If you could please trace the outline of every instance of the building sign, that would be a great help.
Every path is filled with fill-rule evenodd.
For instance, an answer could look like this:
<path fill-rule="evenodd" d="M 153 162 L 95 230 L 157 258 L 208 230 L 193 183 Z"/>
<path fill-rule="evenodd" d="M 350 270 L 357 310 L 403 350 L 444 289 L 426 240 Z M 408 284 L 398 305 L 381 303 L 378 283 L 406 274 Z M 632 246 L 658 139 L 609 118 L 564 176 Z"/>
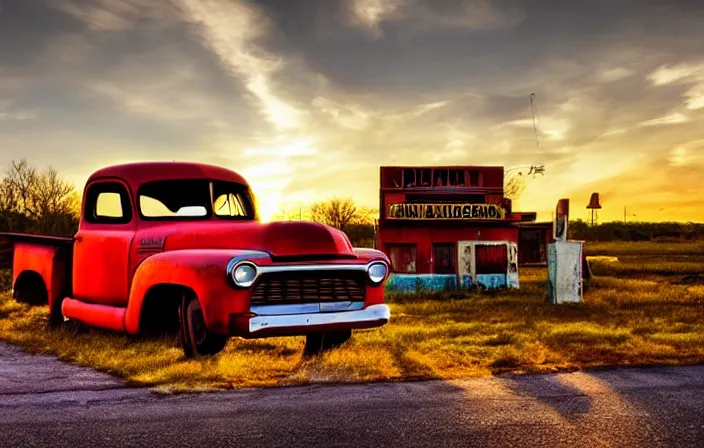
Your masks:
<path fill-rule="evenodd" d="M 390 204 L 389 209 L 388 218 L 393 219 L 427 219 L 452 220 L 503 219 L 506 211 L 496 204 L 427 204 L 405 203 L 403 204 Z"/>

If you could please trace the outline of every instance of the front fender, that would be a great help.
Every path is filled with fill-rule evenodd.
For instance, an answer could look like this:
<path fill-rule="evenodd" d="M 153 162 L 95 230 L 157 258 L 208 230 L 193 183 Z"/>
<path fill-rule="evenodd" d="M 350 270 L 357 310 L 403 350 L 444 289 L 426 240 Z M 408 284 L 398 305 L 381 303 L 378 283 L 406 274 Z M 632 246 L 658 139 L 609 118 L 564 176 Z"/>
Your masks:
<path fill-rule="evenodd" d="M 388 257 L 382 252 L 378 250 L 370 248 L 354 248 L 353 251 L 356 256 L 361 260 L 368 262 L 380 260 L 386 263 L 389 274 L 387 274 L 387 278 L 378 286 L 367 286 L 367 293 L 365 302 L 365 306 L 384 304 L 385 295 L 385 286 L 391 271 L 391 263 Z"/>
<path fill-rule="evenodd" d="M 245 312 L 249 307 L 246 293 L 235 288 L 228 279 L 227 268 L 229 262 L 236 256 L 252 260 L 264 259 L 269 260 L 268 253 L 257 251 L 217 249 L 193 249 L 191 250 L 175 250 L 156 254 L 143 261 L 135 272 L 131 286 L 129 300 L 125 317 L 125 328 L 128 334 L 137 334 L 140 329 L 140 317 L 144 300 L 150 288 L 159 285 L 177 285 L 191 289 L 196 295 L 202 308 L 206 325 L 210 331 L 223 334 L 227 333 L 228 316 L 232 313 Z"/>

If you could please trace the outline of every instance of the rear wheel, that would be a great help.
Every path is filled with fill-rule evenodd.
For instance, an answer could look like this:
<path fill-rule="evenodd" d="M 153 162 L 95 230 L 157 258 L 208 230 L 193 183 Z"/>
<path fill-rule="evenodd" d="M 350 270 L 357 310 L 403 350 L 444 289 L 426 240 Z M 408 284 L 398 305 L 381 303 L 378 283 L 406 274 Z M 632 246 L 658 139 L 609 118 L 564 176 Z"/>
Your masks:
<path fill-rule="evenodd" d="M 313 333 L 306 335 L 306 344 L 304 350 L 304 356 L 314 356 L 328 350 L 339 347 L 349 340 L 352 334 L 352 330 L 343 330 L 339 331 L 322 333 Z"/>
<path fill-rule="evenodd" d="M 189 358 L 201 356 L 213 355 L 219 352 L 225 347 L 228 338 L 219 334 L 209 332 L 205 324 L 203 313 L 198 300 L 193 294 L 185 293 L 183 296 L 179 312 L 181 341 L 185 356 Z"/>

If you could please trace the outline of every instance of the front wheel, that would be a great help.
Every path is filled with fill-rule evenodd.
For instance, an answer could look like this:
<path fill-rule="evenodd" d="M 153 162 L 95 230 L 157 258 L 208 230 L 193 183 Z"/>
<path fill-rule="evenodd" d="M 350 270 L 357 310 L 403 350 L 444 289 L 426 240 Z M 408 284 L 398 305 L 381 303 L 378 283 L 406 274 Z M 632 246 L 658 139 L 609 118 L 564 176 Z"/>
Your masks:
<path fill-rule="evenodd" d="M 209 332 L 205 324 L 204 316 L 197 297 L 191 294 L 184 294 L 179 312 L 181 341 L 185 356 L 189 358 L 201 356 L 213 355 L 219 352 L 225 347 L 228 338 L 219 334 Z"/>
<path fill-rule="evenodd" d="M 304 356 L 314 356 L 328 350 L 341 346 L 351 338 L 352 330 L 343 330 L 341 331 L 323 333 L 314 333 L 306 335 L 306 344 L 304 350 Z"/>

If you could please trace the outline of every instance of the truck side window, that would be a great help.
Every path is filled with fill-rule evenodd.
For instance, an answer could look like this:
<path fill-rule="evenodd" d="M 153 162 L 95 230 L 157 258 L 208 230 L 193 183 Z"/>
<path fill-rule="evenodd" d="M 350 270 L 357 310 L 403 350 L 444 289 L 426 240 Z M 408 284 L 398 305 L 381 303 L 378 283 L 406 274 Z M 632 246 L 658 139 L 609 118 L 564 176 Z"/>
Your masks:
<path fill-rule="evenodd" d="M 132 211 L 128 192 L 122 184 L 114 182 L 100 182 L 92 185 L 88 188 L 84 213 L 85 220 L 92 223 L 119 224 L 124 224 L 130 222 L 132 218 Z"/>
<path fill-rule="evenodd" d="M 122 208 L 120 193 L 108 192 L 100 192 L 96 200 L 95 213 L 96 217 L 115 218 L 120 218 L 124 216 Z"/>

